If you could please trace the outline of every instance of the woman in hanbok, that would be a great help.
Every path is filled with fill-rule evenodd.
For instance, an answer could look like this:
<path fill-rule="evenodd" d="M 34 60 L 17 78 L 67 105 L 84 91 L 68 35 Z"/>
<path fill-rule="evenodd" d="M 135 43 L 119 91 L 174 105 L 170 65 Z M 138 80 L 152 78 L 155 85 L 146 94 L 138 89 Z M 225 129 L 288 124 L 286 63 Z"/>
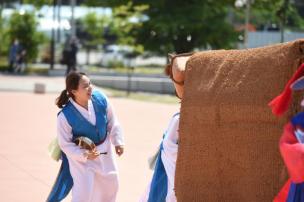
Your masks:
<path fill-rule="evenodd" d="M 93 89 L 90 80 L 86 74 L 78 72 L 72 72 L 66 78 L 66 89 L 64 89 L 56 101 L 57 106 L 62 109 L 58 114 L 57 119 L 57 126 L 58 142 L 62 152 L 62 164 L 55 183 L 47 200 L 48 202 L 60 201 L 72 190 L 72 202 L 115 202 L 118 189 L 118 173 L 114 155 L 112 151 L 112 143 L 115 147 L 116 155 L 122 155 L 124 150 L 124 144 L 121 127 L 115 115 L 108 98 L 101 92 Z M 86 150 L 75 144 L 75 140 L 80 137 L 85 137 L 93 141 L 96 147 L 92 150 Z"/>
<path fill-rule="evenodd" d="M 140 202 L 176 202 L 176 197 L 174 185 L 176 162 L 178 149 L 179 129 L 179 123 L 180 115 L 178 111 L 177 113 L 173 115 L 169 123 L 168 127 L 164 133 L 162 141 L 160 145 L 159 150 L 157 157 L 153 175 L 152 179 L 141 198 L 140 197 Z M 186 54 L 169 55 L 170 63 L 165 70 L 166 75 L 170 77 L 173 82 L 175 89 L 177 97 L 181 100 L 183 96 L 184 90 L 184 71 L 186 63 L 192 53 L 184 53 Z"/>

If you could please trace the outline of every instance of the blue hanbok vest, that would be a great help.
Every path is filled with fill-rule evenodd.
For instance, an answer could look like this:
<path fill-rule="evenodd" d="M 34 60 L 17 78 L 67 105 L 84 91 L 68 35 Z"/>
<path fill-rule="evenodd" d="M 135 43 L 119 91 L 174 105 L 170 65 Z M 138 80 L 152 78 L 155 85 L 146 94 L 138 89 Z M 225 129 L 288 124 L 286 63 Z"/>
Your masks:
<path fill-rule="evenodd" d="M 87 137 L 92 140 L 96 144 L 106 139 L 107 135 L 107 103 L 104 95 L 98 92 L 99 91 L 94 91 L 91 97 L 95 113 L 96 119 L 96 125 L 92 125 L 89 121 L 82 116 L 82 115 L 71 102 L 67 103 L 62 110 L 62 112 L 67 120 L 72 129 L 73 141 L 78 137 L 83 136 Z M 47 202 L 57 202 L 63 200 L 67 196 L 71 189 L 73 185 L 73 180 L 69 170 L 68 160 L 65 154 L 62 151 L 62 157 L 61 155 L 62 163 L 54 185 L 48 197 Z"/>
<path fill-rule="evenodd" d="M 158 153 L 157 159 L 150 187 L 149 197 L 148 198 L 148 202 L 165 202 L 168 191 L 168 178 L 165 169 L 164 165 L 161 158 L 161 154 L 163 150 L 163 144 L 162 142 L 160 146 L 160 150 Z M 179 113 L 178 113 L 173 116 L 179 115 Z M 163 139 L 166 135 L 166 132 L 163 137 Z"/>
<path fill-rule="evenodd" d="M 167 196 L 168 184 L 168 179 L 163 163 L 161 157 L 161 155 L 163 148 L 162 142 L 160 146 L 160 151 L 158 154 L 156 163 L 150 187 L 149 197 L 148 198 L 148 202 L 165 202 L 166 196 Z"/>

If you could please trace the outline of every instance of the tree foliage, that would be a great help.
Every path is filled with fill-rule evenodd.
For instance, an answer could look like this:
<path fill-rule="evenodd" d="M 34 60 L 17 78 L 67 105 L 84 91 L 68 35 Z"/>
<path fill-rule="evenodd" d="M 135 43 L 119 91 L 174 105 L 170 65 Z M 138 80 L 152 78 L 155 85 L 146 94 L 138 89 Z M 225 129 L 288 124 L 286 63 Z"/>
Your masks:
<path fill-rule="evenodd" d="M 99 5 L 112 7 L 114 10 L 126 4 L 126 2 L 133 7 L 139 6 L 143 6 L 146 8 L 141 11 L 141 15 L 145 16 L 145 20 L 141 22 L 140 26 L 136 26 L 129 32 L 128 36 L 136 41 L 133 43 L 143 45 L 148 50 L 157 53 L 162 54 L 170 52 L 186 52 L 191 51 L 195 48 L 229 48 L 234 47 L 237 37 L 233 27 L 226 19 L 229 8 L 233 5 L 234 1 L 232 0 L 210 0 L 206 1 L 194 0 L 189 1 L 179 0 L 140 0 L 142 1 L 134 0 L 132 1 L 113 0 L 109 1 L 103 1 Z M 91 6 L 95 3 L 92 1 L 87 1 Z"/>
<path fill-rule="evenodd" d="M 14 39 L 18 39 L 23 48 L 26 50 L 26 55 L 27 61 L 31 61 L 35 59 L 37 57 L 38 51 L 38 45 L 43 42 L 45 38 L 43 34 L 37 31 L 37 22 L 34 14 L 32 13 L 26 13 L 22 15 L 17 12 L 16 12 L 11 15 L 8 26 L 8 34 L 10 41 L 13 41 Z"/>
<path fill-rule="evenodd" d="M 31 4 L 38 8 L 42 7 L 44 5 L 51 5 L 53 1 L 57 1 L 55 0 L 23 0 L 23 3 L 26 4 Z"/>
<path fill-rule="evenodd" d="M 304 30 L 304 21 L 299 12 L 297 4 L 289 0 L 254 0 L 251 6 L 251 16 L 250 20 L 251 24 L 255 25 L 259 30 L 265 30 L 280 29 L 280 25 L 283 23 L 285 24 L 287 29 L 298 31 L 299 30 Z M 240 8 L 241 9 L 236 9 L 235 16 L 235 21 L 242 24 L 245 14 L 244 9 Z"/>
<path fill-rule="evenodd" d="M 104 43 L 104 36 L 103 38 L 104 29 L 110 19 L 106 16 L 97 16 L 97 14 L 93 12 L 87 14 L 84 18 L 80 20 L 80 38 L 83 42 L 84 45 L 90 47 L 95 47 L 100 44 Z"/>
<path fill-rule="evenodd" d="M 97 49 L 99 45 L 103 44 L 105 42 L 104 35 L 104 30 L 109 17 L 105 16 L 97 16 L 96 12 L 92 12 L 87 14 L 84 18 L 80 19 L 79 24 L 77 27 L 77 36 L 83 45 L 83 46 L 86 50 L 87 54 L 87 64 L 90 64 L 89 58 L 90 52 L 93 49 Z"/>
<path fill-rule="evenodd" d="M 0 3 L 0 38 L 1 42 L 0 51 L 0 55 L 1 55 L 7 52 L 7 47 L 8 45 L 7 40 L 4 40 L 7 38 L 5 32 L 6 34 L 6 31 L 4 27 L 4 20 L 2 16 L 3 7 L 4 3 L 2 3 L 4 2 Z"/>
<path fill-rule="evenodd" d="M 206 48 L 210 47 L 215 49 L 222 48 L 229 48 L 234 47 L 234 43 L 236 40 L 236 35 L 232 25 L 226 21 L 228 10 L 230 5 L 229 1 L 196 1 L 188 2 L 179 0 L 177 1 L 146 1 L 151 6 L 147 14 L 150 18 L 146 23 L 142 33 L 140 36 L 145 36 L 149 49 L 157 51 L 158 48 L 163 53 L 175 51 L 179 53 L 192 51 L 195 48 Z M 145 39 L 141 37 L 140 41 L 145 43 Z"/>
<path fill-rule="evenodd" d="M 143 23 L 143 17 L 144 19 L 143 13 L 148 7 L 145 5 L 138 5 L 134 6 L 131 2 L 126 3 L 128 4 L 118 6 L 113 8 L 112 17 L 111 22 L 110 20 L 109 27 L 110 33 L 116 36 L 117 37 L 117 41 L 116 42 L 121 45 L 125 45 L 130 47 L 132 50 L 132 54 L 136 55 L 141 53 L 145 50 L 142 44 L 138 43 L 137 38 L 141 29 L 142 29 Z"/>

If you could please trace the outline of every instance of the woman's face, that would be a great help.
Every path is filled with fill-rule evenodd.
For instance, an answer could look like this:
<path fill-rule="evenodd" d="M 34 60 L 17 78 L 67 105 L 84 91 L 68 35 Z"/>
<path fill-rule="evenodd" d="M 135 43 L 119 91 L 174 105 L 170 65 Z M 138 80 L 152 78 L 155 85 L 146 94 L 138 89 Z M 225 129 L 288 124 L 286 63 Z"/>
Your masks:
<path fill-rule="evenodd" d="M 80 80 L 79 83 L 78 88 L 77 90 L 73 90 L 72 92 L 74 95 L 76 100 L 87 101 L 91 98 L 92 92 L 92 86 L 90 80 L 87 76 L 83 75 Z"/>
<path fill-rule="evenodd" d="M 185 78 L 184 71 L 185 71 L 186 61 L 187 61 L 189 57 L 178 57 L 173 61 L 172 68 L 172 77 L 173 77 L 175 81 L 182 82 L 184 82 Z M 184 85 L 173 82 L 176 92 L 179 98 L 182 99 L 184 91 Z"/>

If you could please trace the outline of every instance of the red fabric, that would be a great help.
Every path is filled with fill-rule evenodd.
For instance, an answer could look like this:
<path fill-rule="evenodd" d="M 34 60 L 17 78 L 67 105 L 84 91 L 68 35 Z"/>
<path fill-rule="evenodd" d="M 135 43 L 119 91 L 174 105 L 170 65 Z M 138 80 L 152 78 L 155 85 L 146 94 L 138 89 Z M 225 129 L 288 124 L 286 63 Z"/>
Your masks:
<path fill-rule="evenodd" d="M 285 184 L 273 201 L 274 202 L 286 202 L 288 195 L 291 182 L 290 178 Z"/>
<path fill-rule="evenodd" d="M 288 109 L 290 103 L 292 99 L 292 91 L 290 87 L 292 83 L 302 76 L 304 75 L 304 62 L 297 70 L 290 80 L 287 83 L 285 87 L 283 92 L 272 100 L 268 105 L 272 108 L 272 113 L 276 115 L 276 116 L 280 116 L 284 114 Z"/>
<path fill-rule="evenodd" d="M 299 143 L 294 134 L 294 126 L 290 123 L 289 123 L 284 126 L 284 131 L 279 143 L 281 155 L 282 155 L 284 161 L 289 173 L 290 179 L 287 181 L 278 194 L 274 199 L 273 202 L 286 202 L 291 182 L 298 183 L 300 183 L 304 181 L 304 144 Z"/>
<path fill-rule="evenodd" d="M 281 155 L 282 155 L 284 161 L 289 173 L 290 179 L 291 177 L 292 182 L 296 183 L 300 183 L 304 182 L 304 144 L 299 143 L 296 138 L 294 134 L 294 129 L 293 124 L 289 123 L 284 126 L 284 131 L 279 143 Z"/>

